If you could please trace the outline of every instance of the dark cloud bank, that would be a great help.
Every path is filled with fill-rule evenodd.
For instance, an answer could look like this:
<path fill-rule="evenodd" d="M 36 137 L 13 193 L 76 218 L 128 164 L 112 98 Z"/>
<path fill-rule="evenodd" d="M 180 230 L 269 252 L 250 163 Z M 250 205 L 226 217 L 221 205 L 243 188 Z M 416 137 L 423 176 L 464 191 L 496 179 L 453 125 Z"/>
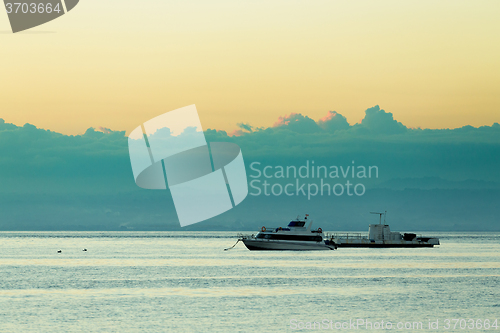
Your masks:
<path fill-rule="evenodd" d="M 468 230 L 481 231 L 500 230 L 500 129 L 499 123 L 477 128 L 469 126 L 451 130 L 410 129 L 393 119 L 393 115 L 376 106 L 367 110 L 362 123 L 350 125 L 342 115 L 332 111 L 318 121 L 297 113 L 282 117 L 270 128 L 256 128 L 249 124 L 239 124 L 240 129 L 230 136 L 224 131 L 206 130 L 207 141 L 229 141 L 237 143 L 242 149 L 250 182 L 257 173 L 248 167 L 252 162 L 259 162 L 261 171 L 264 166 L 302 166 L 313 161 L 316 166 L 378 166 L 378 178 L 326 179 L 331 183 L 363 183 L 367 189 L 364 195 L 314 196 L 309 200 L 303 196 L 250 196 L 235 209 L 182 230 L 256 230 L 263 225 L 278 226 L 299 214 L 309 213 L 320 227 L 329 230 L 367 230 L 367 224 L 376 220 L 369 211 L 387 210 L 391 228 L 404 231 L 437 230 L 455 231 Z M 139 189 L 134 183 L 129 158 L 125 132 L 89 129 L 83 135 L 69 136 L 36 128 L 29 124 L 19 127 L 0 120 L 0 230 L 181 230 L 169 192 Z M 268 181 L 284 185 L 297 179 L 273 178 Z M 318 183 L 320 179 L 311 179 L 308 183 Z"/>

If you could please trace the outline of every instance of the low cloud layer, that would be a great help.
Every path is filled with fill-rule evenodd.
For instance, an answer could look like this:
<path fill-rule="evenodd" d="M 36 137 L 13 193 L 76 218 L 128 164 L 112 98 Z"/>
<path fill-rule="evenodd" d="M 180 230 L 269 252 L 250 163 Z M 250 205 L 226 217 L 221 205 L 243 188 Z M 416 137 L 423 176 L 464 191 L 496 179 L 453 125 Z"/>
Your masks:
<path fill-rule="evenodd" d="M 456 129 L 410 129 L 394 119 L 394 115 L 375 106 L 366 110 L 364 120 L 351 126 L 341 114 L 331 111 L 317 121 L 298 113 L 281 117 L 269 128 L 256 128 L 249 124 L 239 124 L 239 130 L 233 135 L 211 129 L 204 132 L 208 142 L 227 141 L 236 143 L 241 147 L 247 168 L 253 162 L 274 166 L 301 165 L 314 161 L 315 165 L 338 166 L 361 165 L 378 167 L 379 178 L 367 181 L 367 194 L 362 200 L 363 209 L 382 209 L 393 206 L 402 213 L 400 218 L 409 223 L 404 210 L 419 211 L 428 208 L 441 216 L 456 209 L 458 204 L 468 213 L 456 217 L 456 223 L 466 229 L 469 224 L 467 214 L 483 217 L 483 223 L 494 229 L 499 225 L 499 209 L 492 198 L 499 198 L 500 171 L 500 124 L 478 127 L 466 126 Z M 83 135 L 69 136 L 37 128 L 33 125 L 16 126 L 0 120 L 0 204 L 0 229 L 110 229 L 129 228 L 153 230 L 178 227 L 175 211 L 168 191 L 151 191 L 140 189 L 135 185 L 131 169 L 125 132 L 106 128 L 88 129 Z M 200 228 L 218 225 L 222 228 L 230 221 L 238 221 L 240 229 L 254 222 L 247 214 L 257 211 L 278 220 L 296 216 L 298 208 L 319 210 L 333 203 L 326 198 L 319 198 L 309 201 L 280 197 L 271 202 L 280 205 L 279 216 L 275 214 L 269 200 L 248 197 L 240 207 L 196 226 Z M 342 210 L 356 209 L 356 203 L 345 200 L 345 204 L 336 206 L 342 216 L 350 215 Z M 471 229 L 475 222 L 470 220 Z"/>

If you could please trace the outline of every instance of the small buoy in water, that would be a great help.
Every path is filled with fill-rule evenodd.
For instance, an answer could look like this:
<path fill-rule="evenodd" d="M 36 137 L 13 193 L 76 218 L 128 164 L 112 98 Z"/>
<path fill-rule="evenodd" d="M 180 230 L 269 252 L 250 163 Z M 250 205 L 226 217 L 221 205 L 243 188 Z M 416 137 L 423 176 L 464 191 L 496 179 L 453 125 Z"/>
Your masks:
<path fill-rule="evenodd" d="M 58 250 L 57 253 L 62 253 L 62 250 Z"/>
<path fill-rule="evenodd" d="M 83 251 L 87 251 L 86 247 L 84 250 L 83 248 Z"/>

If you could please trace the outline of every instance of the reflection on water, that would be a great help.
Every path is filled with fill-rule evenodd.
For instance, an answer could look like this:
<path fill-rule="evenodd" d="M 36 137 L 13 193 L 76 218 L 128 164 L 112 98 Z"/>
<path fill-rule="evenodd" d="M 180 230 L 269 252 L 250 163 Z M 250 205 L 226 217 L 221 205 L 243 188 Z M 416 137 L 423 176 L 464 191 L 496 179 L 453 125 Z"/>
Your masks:
<path fill-rule="evenodd" d="M 455 318 L 500 318 L 500 234 L 496 233 L 435 233 L 426 235 L 439 237 L 442 245 L 432 249 L 370 249 L 342 248 L 336 251 L 300 252 L 250 252 L 240 243 L 231 251 L 222 251 L 235 242 L 235 232 L 2 232 L 0 236 L 0 331 L 177 331 L 181 332 L 220 331 L 254 331 L 269 332 L 290 330 L 290 320 L 307 321 L 365 319 L 401 321 Z"/>

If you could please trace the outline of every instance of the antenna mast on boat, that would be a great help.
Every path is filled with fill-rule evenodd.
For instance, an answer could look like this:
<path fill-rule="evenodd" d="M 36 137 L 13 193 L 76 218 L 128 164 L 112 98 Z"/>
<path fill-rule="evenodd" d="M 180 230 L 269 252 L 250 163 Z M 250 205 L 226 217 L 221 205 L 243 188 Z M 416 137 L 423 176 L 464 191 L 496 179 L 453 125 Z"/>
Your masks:
<path fill-rule="evenodd" d="M 386 222 L 386 215 L 387 211 L 386 211 L 382 213 L 380 212 L 369 212 L 372 214 L 378 214 L 380 217 L 379 224 L 381 224 L 381 218 L 383 214 L 384 216 L 384 225 Z"/>

